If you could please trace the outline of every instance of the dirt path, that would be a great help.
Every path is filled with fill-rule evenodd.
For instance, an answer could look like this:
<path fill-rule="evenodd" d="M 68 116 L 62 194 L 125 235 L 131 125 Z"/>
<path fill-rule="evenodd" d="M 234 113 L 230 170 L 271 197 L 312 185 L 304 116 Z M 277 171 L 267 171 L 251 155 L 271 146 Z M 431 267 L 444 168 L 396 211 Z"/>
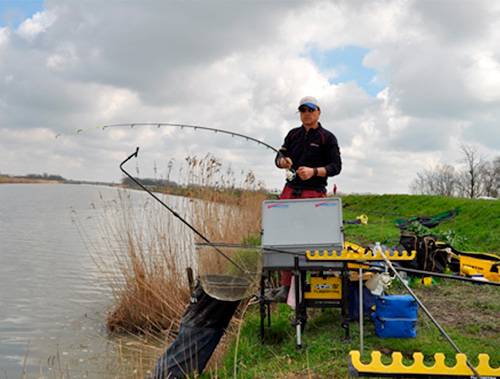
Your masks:
<path fill-rule="evenodd" d="M 480 285 L 456 282 L 452 283 L 447 282 L 429 287 L 415 289 L 416 294 L 428 308 L 433 315 L 444 327 L 448 326 L 460 329 L 467 334 L 479 334 L 485 337 L 493 337 L 500 338 L 500 288 L 486 285 Z"/>

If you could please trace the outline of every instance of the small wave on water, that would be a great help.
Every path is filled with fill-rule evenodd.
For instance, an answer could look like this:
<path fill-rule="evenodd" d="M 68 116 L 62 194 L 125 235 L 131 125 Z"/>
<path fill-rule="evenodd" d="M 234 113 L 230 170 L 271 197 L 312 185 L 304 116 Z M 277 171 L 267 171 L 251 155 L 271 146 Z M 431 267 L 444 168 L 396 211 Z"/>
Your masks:
<path fill-rule="evenodd" d="M 117 350 L 123 351 L 132 341 L 110 339 L 104 326 L 107 311 L 112 299 L 112 294 L 105 275 L 98 268 L 92 254 L 103 250 L 96 249 L 102 241 L 99 222 L 104 206 L 115 203 L 118 196 L 118 190 L 110 187 L 62 184 L 58 185 L 10 184 L 0 186 L 0 305 L 0 376 L 10 378 L 20 378 L 26 370 L 26 377 L 40 377 L 40 373 L 57 369 L 71 371 L 71 377 L 99 378 L 112 377 L 113 365 Z M 145 202 L 145 196 L 138 191 L 132 191 L 139 204 Z M 76 216 L 86 235 L 83 239 L 81 232 L 74 222 Z M 92 253 L 85 239 L 93 241 Z"/>

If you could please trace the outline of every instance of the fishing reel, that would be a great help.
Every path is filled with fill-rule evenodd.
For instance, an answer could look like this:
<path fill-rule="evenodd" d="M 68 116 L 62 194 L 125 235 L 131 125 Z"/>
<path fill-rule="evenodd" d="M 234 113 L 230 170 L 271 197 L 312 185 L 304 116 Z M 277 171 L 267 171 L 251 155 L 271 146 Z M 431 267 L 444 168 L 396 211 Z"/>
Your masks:
<path fill-rule="evenodd" d="M 287 169 L 289 168 L 285 169 L 286 180 L 289 182 L 294 180 L 296 177 L 296 171 L 293 169 L 291 168 Z M 279 161 L 282 159 L 286 159 L 286 158 L 282 153 L 278 151 L 278 155 L 277 155 L 275 160 L 276 166 L 281 168 Z"/>
<path fill-rule="evenodd" d="M 296 171 L 293 169 L 287 169 L 285 170 L 286 180 L 290 182 L 294 180 L 296 176 Z"/>

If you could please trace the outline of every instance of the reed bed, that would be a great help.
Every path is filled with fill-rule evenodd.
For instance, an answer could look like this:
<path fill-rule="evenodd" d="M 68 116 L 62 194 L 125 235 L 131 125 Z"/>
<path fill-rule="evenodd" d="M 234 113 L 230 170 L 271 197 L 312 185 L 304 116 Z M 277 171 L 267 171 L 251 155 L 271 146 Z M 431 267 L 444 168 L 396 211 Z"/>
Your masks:
<path fill-rule="evenodd" d="M 138 378 L 153 366 L 151 356 L 159 356 L 174 338 L 182 315 L 189 301 L 190 289 L 186 273 L 188 267 L 192 268 L 196 275 L 211 268 L 221 267 L 221 259 L 227 266 L 227 261 L 213 251 L 209 253 L 195 252 L 195 242 L 203 242 L 167 211 L 146 195 L 138 201 L 136 192 L 120 190 L 118 200 L 105 205 L 100 228 L 101 240 L 92 247 L 95 252 L 105 249 L 112 254 L 93 254 L 98 267 L 105 273 L 112 290 L 114 300 L 106 320 L 107 329 L 112 336 L 130 336 L 138 342 L 134 344 L 133 354 L 128 354 L 128 362 L 137 362 L 135 370 Z M 179 170 L 184 197 L 166 196 L 162 199 L 211 241 L 219 243 L 246 243 L 257 240 L 260 232 L 260 205 L 267 195 L 252 173 L 243 173 L 238 176 L 230 169 L 226 168 L 212 155 L 200 158 L 187 156 Z M 215 373 L 226 348 L 226 341 L 231 338 L 240 321 L 237 316 L 209 364 L 208 369 Z M 242 252 L 225 250 L 228 255 L 241 255 Z M 170 188 L 161 188 L 161 192 L 170 193 Z"/>
<path fill-rule="evenodd" d="M 189 297 L 189 289 L 183 268 L 191 265 L 192 257 L 186 254 L 190 241 L 177 241 L 177 237 L 187 233 L 183 228 L 176 225 L 171 217 L 165 217 L 164 210 L 159 208 L 155 203 L 144 197 L 120 190 L 117 201 L 109 204 L 105 207 L 100 227 L 101 241 L 100 249 L 106 249 L 106 253 L 92 255 L 101 271 L 105 273 L 115 301 L 108 315 L 106 324 L 108 331 L 115 334 L 126 333 L 155 333 L 168 331 L 177 326 L 176 322 L 182 314 L 183 308 Z"/>

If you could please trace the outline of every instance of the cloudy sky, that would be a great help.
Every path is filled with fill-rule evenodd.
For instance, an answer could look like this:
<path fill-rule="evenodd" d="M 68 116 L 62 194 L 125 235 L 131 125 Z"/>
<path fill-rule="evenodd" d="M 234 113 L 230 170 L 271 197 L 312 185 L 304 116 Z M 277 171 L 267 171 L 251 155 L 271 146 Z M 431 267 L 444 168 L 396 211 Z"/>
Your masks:
<path fill-rule="evenodd" d="M 142 152 L 136 164 L 142 176 L 164 176 L 169 159 L 179 164 L 186 155 L 201 156 L 210 152 L 237 171 L 252 169 L 268 188 L 282 187 L 284 174 L 273 166 L 274 153 L 255 144 L 220 135 L 169 128 L 99 129 L 104 124 L 136 122 L 176 122 L 216 127 L 250 135 L 278 147 L 289 129 L 298 125 L 297 102 L 302 96 L 313 95 L 322 102 L 322 124 L 338 137 L 344 165 L 341 175 L 329 180 L 345 192 L 405 193 L 416 172 L 441 162 L 456 164 L 460 158 L 460 144 L 472 144 L 488 160 L 500 155 L 500 3 L 490 1 L 128 1 L 0 0 L 0 174 L 56 173 L 71 179 L 118 181 L 121 177 L 118 164 L 139 145 Z"/>

